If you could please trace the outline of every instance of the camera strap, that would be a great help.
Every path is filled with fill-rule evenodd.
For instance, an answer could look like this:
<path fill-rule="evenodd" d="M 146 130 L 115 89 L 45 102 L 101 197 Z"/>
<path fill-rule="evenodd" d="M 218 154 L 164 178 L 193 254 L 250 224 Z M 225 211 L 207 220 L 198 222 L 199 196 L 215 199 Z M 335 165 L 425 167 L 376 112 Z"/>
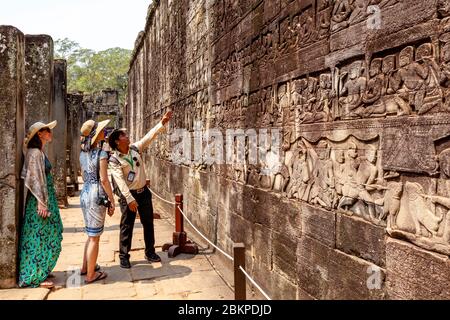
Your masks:
<path fill-rule="evenodd" d="M 100 186 L 101 188 L 100 175 L 100 159 L 101 149 L 100 149 L 97 154 L 97 178 L 98 182 L 97 195 L 97 199 L 99 199 L 100 198 L 99 194 Z"/>

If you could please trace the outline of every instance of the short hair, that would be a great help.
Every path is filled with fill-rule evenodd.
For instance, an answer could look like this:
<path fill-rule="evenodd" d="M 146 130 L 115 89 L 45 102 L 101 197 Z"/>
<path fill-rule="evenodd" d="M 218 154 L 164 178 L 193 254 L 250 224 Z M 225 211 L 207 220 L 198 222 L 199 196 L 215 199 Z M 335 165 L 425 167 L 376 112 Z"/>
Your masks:
<path fill-rule="evenodd" d="M 126 134 L 125 130 L 121 129 L 116 129 L 110 134 L 108 138 L 108 142 L 112 150 L 116 150 L 117 149 L 117 145 L 116 140 L 118 140 L 122 134 Z"/>

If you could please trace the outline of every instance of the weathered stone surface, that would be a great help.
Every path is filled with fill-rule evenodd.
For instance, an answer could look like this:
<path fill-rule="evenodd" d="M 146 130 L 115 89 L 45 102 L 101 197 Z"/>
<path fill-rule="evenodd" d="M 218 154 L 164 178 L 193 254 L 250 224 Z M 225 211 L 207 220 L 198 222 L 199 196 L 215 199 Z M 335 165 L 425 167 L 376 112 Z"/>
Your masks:
<path fill-rule="evenodd" d="M 53 168 L 55 186 L 57 198 L 60 205 L 68 206 L 66 176 L 67 178 L 67 153 L 66 144 L 68 127 L 67 126 L 67 99 L 66 95 L 67 87 L 67 62 L 64 60 L 55 60 L 54 63 L 53 76 L 54 80 L 53 87 L 52 119 L 58 120 L 58 124 L 54 129 L 54 140 L 52 144 L 54 152 L 53 158 L 55 162 Z M 73 142 L 77 143 L 77 138 Z"/>
<path fill-rule="evenodd" d="M 66 149 L 70 150 L 68 163 L 69 167 L 68 171 L 69 183 L 68 196 L 73 196 L 75 191 L 78 191 L 78 178 L 81 174 L 79 159 L 81 148 L 79 143 L 74 143 L 74 141 L 78 141 L 82 124 L 82 108 L 83 94 L 72 93 L 67 95 L 67 145 Z"/>
<path fill-rule="evenodd" d="M 375 226 L 359 218 L 352 217 L 339 213 L 337 214 L 336 229 L 336 248 L 348 254 L 355 256 L 373 263 L 381 267 L 385 267 L 386 255 L 385 240 L 386 232 L 384 228 L 377 226 Z"/>
<path fill-rule="evenodd" d="M 22 288 L 18 289 L 0 290 L 0 300 L 43 300 L 48 296 L 50 291 L 49 289 L 39 288 Z"/>
<path fill-rule="evenodd" d="M 336 215 L 335 213 L 305 205 L 302 207 L 301 218 L 302 232 L 302 236 L 304 235 L 312 238 L 333 249 L 336 247 Z"/>
<path fill-rule="evenodd" d="M 335 249 L 331 249 L 317 241 L 308 237 L 302 237 L 297 248 L 298 262 L 297 267 L 299 287 L 315 298 L 322 299 L 384 299 L 385 295 L 383 269 L 379 269 L 381 282 L 380 289 L 369 289 L 368 282 L 369 284 L 372 268 L 374 271 L 376 267 L 366 261 L 344 253 Z"/>
<path fill-rule="evenodd" d="M 299 298 L 305 295 L 316 298 L 386 299 L 386 288 L 369 290 L 366 283 L 372 263 L 380 267 L 386 266 L 385 240 L 390 237 L 405 239 L 431 252 L 450 255 L 450 111 L 450 11 L 447 1 L 381 0 L 374 1 L 324 0 L 288 1 L 204 1 L 181 3 L 162 1 L 152 4 L 144 32 L 139 35 L 130 68 L 128 100 L 125 117 L 132 137 L 139 137 L 154 125 L 168 108 L 175 111 L 170 127 L 191 133 L 216 128 L 223 134 L 228 130 L 243 129 L 244 140 L 225 143 L 223 150 L 237 150 L 242 145 L 245 164 L 233 162 L 211 164 L 205 161 L 174 163 L 176 144 L 167 136 L 159 137 L 147 155 L 147 168 L 154 190 L 171 200 L 174 193 L 184 193 L 186 211 L 200 230 L 227 252 L 231 252 L 234 241 L 246 243 L 248 264 L 256 278 L 274 296 Z M 259 151 L 280 151 L 280 171 L 265 174 L 265 166 L 277 161 L 261 154 L 252 164 L 252 130 L 260 132 L 268 128 L 281 128 L 279 143 L 274 139 L 264 144 L 261 138 L 257 141 Z M 172 211 L 171 207 L 157 201 L 158 210 Z M 287 284 L 278 293 L 277 282 Z M 191 136 L 191 149 L 195 150 L 195 138 Z M 297 244 L 296 255 L 288 251 Z M 176 25 L 170 22 L 169 16 L 176 17 Z M 293 264 L 302 272 L 293 272 Z M 146 119 L 143 125 L 136 118 Z M 183 150 L 183 157 L 191 150 Z"/>
<path fill-rule="evenodd" d="M 10 288 L 16 285 L 16 269 L 18 258 L 17 253 L 18 245 L 20 212 L 23 210 L 22 201 L 23 186 L 20 179 L 21 166 L 23 162 L 22 147 L 25 129 L 24 120 L 24 112 L 25 42 L 24 35 L 14 27 L 6 26 L 0 26 L 0 87 L 2 92 L 0 96 L 0 113 L 2 136 L 3 143 L 0 147 L 0 160 L 2 164 L 0 168 L 0 282 L 0 288 Z"/>
<path fill-rule="evenodd" d="M 291 279 L 296 279 L 296 275 L 297 253 L 296 255 L 297 248 L 297 244 L 298 238 L 292 238 L 285 235 L 274 232 L 273 237 L 272 247 L 273 253 L 273 267 L 274 271 L 281 273 L 287 276 L 286 278 Z"/>
<path fill-rule="evenodd" d="M 52 106 L 53 102 L 53 41 L 51 37 L 47 35 L 25 35 L 25 52 L 26 56 L 25 69 L 25 110 L 26 128 L 38 121 L 47 123 L 53 120 Z"/>
<path fill-rule="evenodd" d="M 389 298 L 394 299 L 411 300 L 450 299 L 450 289 L 448 285 L 450 278 L 450 262 L 448 256 L 445 256 L 427 251 L 405 242 L 393 239 L 389 239 L 386 243 L 386 287 Z"/>

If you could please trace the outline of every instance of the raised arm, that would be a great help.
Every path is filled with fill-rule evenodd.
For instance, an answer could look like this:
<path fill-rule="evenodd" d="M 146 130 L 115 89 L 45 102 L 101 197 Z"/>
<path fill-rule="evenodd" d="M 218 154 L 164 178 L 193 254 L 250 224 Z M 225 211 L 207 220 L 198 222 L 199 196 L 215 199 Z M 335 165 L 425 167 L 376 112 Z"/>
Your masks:
<path fill-rule="evenodd" d="M 159 133 L 165 130 L 165 124 L 167 124 L 170 120 L 174 112 L 170 111 L 165 114 L 160 122 L 154 127 L 140 140 L 133 144 L 140 150 L 138 151 L 143 152 L 151 143 L 157 136 Z"/>

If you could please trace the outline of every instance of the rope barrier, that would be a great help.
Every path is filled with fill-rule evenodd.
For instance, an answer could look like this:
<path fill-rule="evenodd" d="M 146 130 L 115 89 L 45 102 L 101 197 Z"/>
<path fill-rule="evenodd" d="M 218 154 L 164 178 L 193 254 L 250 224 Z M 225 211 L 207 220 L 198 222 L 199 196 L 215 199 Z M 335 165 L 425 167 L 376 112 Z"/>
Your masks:
<path fill-rule="evenodd" d="M 184 217 L 196 232 L 209 243 L 220 252 L 225 256 L 232 261 L 234 261 L 234 258 L 228 254 L 218 247 L 203 235 L 192 223 L 185 214 L 180 207 L 181 206 L 177 206 L 180 211 Z"/>
<path fill-rule="evenodd" d="M 262 289 L 248 274 L 243 268 L 242 266 L 239 266 L 239 268 L 243 273 L 250 281 L 264 296 L 267 300 L 272 300 Z"/>
<path fill-rule="evenodd" d="M 172 202 L 164 199 L 155 192 L 149 187 L 148 187 L 152 194 L 153 195 L 154 195 L 161 200 L 169 204 L 174 205 L 177 203 L 173 202 Z"/>
<path fill-rule="evenodd" d="M 177 205 L 177 207 L 180 211 L 183 216 L 195 231 L 205 240 L 231 261 L 234 261 L 234 258 L 221 249 L 213 243 L 197 229 L 183 211 L 179 205 Z M 249 280 L 263 295 L 267 300 L 271 300 L 271 299 L 264 291 L 242 267 L 243 266 L 239 266 L 239 268 L 243 273 Z M 175 205 L 176 203 L 164 199 L 156 193 L 150 188 L 149 188 L 152 193 L 153 194 L 158 198 L 163 201 L 167 203 Z"/>

